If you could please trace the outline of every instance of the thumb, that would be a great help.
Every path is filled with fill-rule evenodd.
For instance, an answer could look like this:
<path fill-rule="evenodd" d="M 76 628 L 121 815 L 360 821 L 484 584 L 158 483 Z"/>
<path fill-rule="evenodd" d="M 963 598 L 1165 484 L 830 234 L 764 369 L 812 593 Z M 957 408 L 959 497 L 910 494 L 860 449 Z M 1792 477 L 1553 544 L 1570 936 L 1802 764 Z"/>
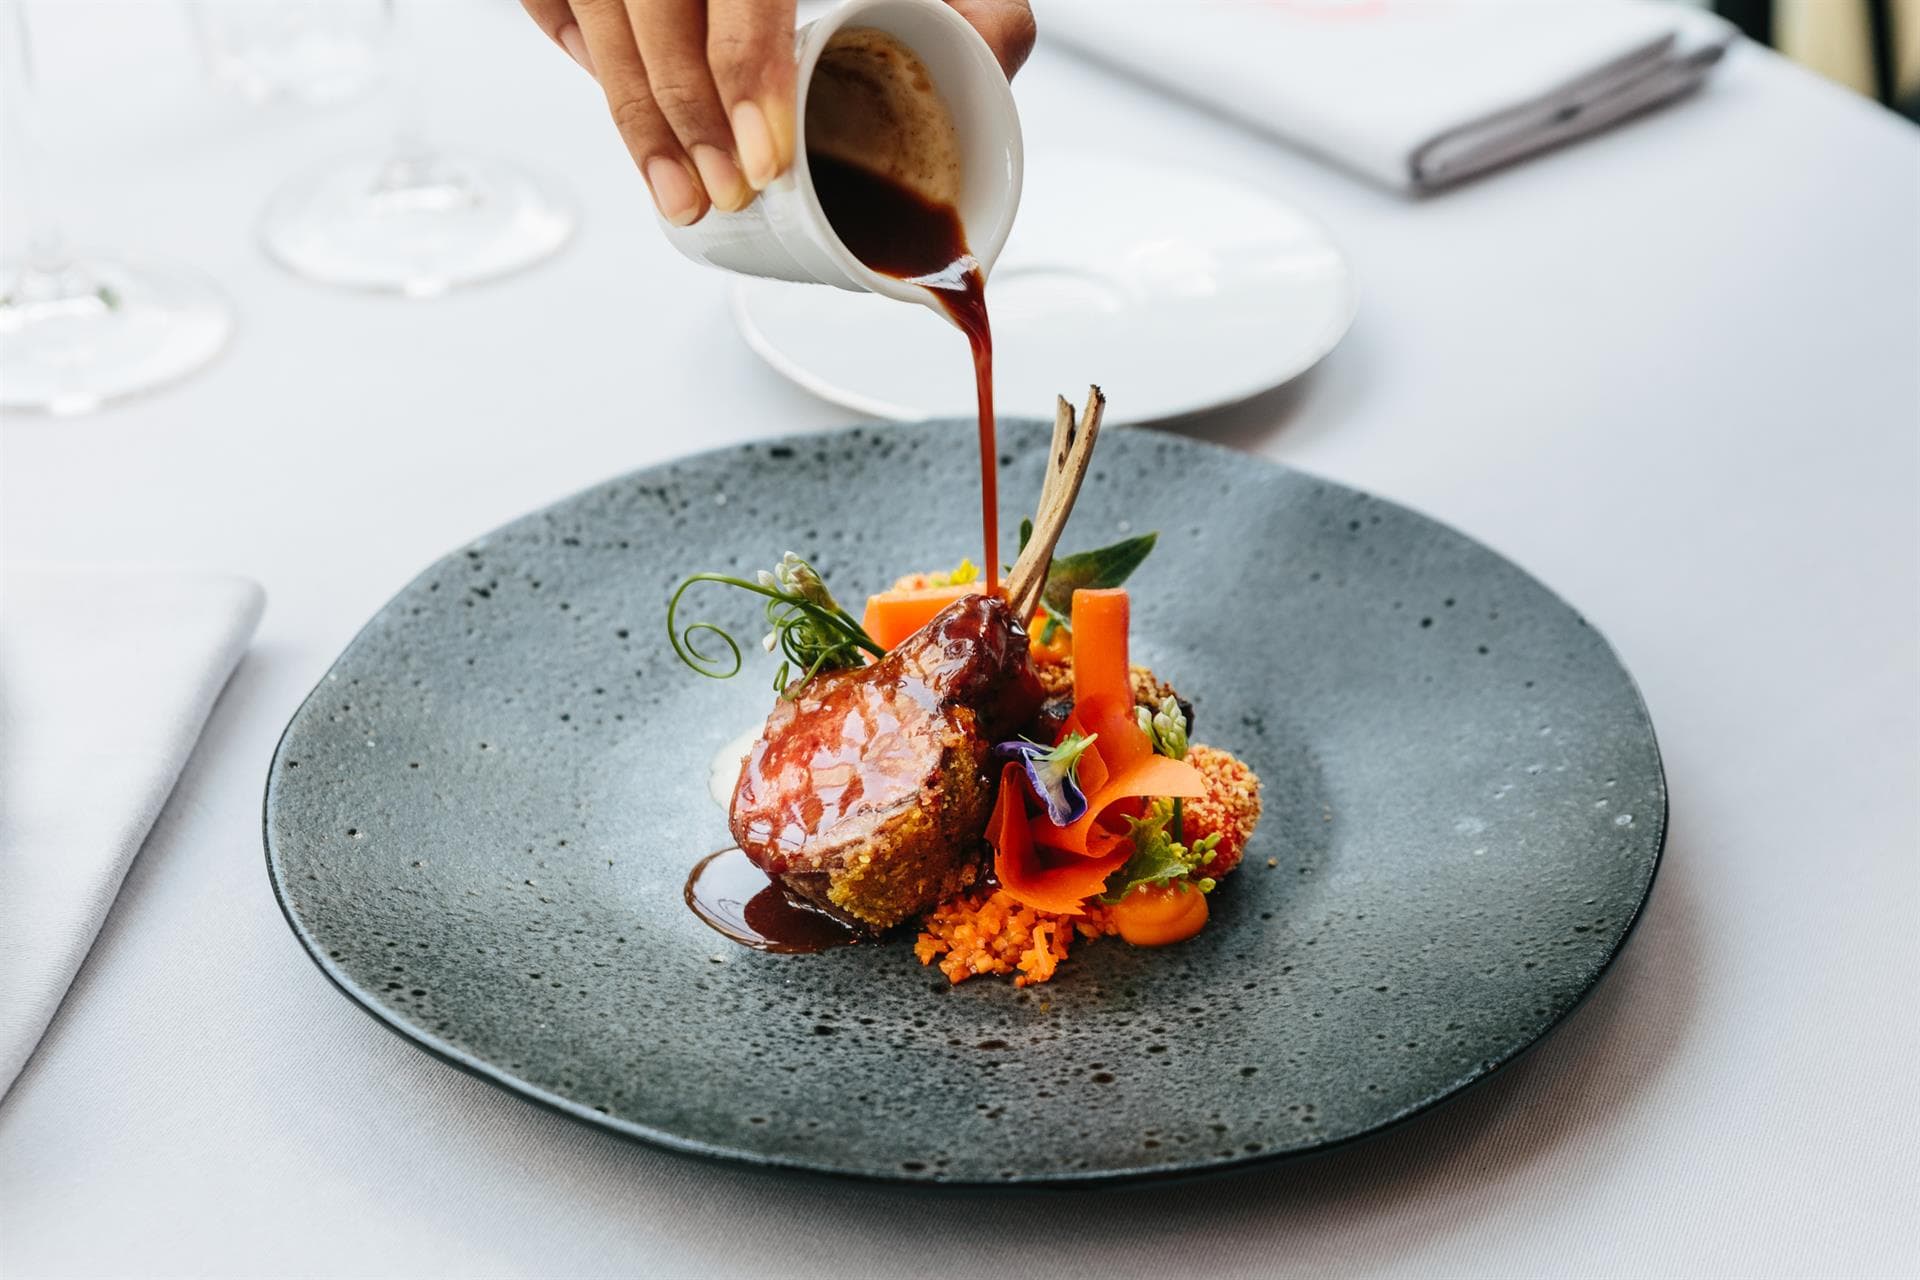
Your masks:
<path fill-rule="evenodd" d="M 977 29 L 994 53 L 1009 79 L 1017 72 L 1031 54 L 1037 35 L 1037 28 L 1028 0 L 948 0 L 952 7 Z"/>

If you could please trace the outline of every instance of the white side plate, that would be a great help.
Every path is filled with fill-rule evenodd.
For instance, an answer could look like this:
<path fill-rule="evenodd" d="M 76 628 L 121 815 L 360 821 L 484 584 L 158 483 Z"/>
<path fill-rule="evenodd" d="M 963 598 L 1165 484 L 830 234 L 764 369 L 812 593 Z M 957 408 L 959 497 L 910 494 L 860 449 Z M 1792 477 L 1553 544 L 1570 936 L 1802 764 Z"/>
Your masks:
<path fill-rule="evenodd" d="M 1206 173 L 1118 157 L 1078 156 L 1031 165 L 1023 209 L 987 289 L 996 344 L 997 412 L 1003 416 L 1050 416 L 1054 395 L 1097 381 L 1107 392 L 1117 421 L 1169 420 L 1230 405 L 1287 382 L 1313 366 L 1337 344 L 1352 323 L 1357 295 L 1346 258 L 1319 223 L 1274 196 Z M 882 298 L 813 286 L 743 278 L 732 286 L 733 315 L 749 346 L 779 372 L 818 396 L 868 414 L 901 420 L 972 415 L 976 403 L 965 338 L 935 313 Z"/>

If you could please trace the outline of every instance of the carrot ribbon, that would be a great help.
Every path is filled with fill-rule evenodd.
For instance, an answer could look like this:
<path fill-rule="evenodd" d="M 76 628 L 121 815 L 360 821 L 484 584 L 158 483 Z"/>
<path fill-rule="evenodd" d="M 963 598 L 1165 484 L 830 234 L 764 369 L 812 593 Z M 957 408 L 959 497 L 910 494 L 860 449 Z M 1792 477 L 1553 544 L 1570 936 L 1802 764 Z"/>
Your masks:
<path fill-rule="evenodd" d="M 1137 817 L 1146 798 L 1199 797 L 1205 793 L 1205 779 L 1192 765 L 1157 755 L 1135 719 L 1128 654 L 1128 599 L 1124 589 L 1081 590 L 1073 598 L 1075 709 L 1063 731 L 1098 735 L 1080 758 L 1077 778 L 1089 805 L 1083 817 L 1066 827 L 1027 814 L 1019 765 L 1007 765 L 986 836 L 995 851 L 995 869 L 1003 888 L 1028 906 L 1061 914 L 1081 914 L 1084 899 L 1102 890 L 1108 877 L 1126 863 L 1133 850 L 1124 818 Z"/>
<path fill-rule="evenodd" d="M 999 796 L 988 827 L 988 838 L 995 850 L 995 871 L 1003 889 L 1026 905 L 1060 915 L 1082 914 L 1084 899 L 1103 890 L 1106 880 L 1131 857 L 1131 848 L 1123 843 L 1103 856 L 1089 857 L 1041 849 L 1034 844 L 1031 821 L 1026 813 L 1020 765 L 1013 763 L 1004 765 Z"/>

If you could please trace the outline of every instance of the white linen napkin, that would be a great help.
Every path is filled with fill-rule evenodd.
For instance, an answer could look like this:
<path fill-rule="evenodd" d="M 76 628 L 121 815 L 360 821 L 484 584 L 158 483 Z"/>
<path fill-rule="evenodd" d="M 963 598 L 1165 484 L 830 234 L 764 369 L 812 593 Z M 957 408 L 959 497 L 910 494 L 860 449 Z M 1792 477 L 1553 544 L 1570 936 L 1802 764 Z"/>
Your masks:
<path fill-rule="evenodd" d="M 1732 41 L 1733 27 L 1713 15 L 1684 6 L 1635 0 L 1145 0 L 1051 0 L 1039 9 L 1044 36 L 1325 156 L 1398 190 L 1427 192 L 1584 135 L 1680 95 L 1699 85 Z"/>
<path fill-rule="evenodd" d="M 162 808 L 207 718 L 257 625 L 265 597 L 256 582 L 228 575 L 152 570 L 10 569 L 0 579 L 0 1097 L 4 1097 L 53 1016 L 116 897 L 128 867 Z"/>

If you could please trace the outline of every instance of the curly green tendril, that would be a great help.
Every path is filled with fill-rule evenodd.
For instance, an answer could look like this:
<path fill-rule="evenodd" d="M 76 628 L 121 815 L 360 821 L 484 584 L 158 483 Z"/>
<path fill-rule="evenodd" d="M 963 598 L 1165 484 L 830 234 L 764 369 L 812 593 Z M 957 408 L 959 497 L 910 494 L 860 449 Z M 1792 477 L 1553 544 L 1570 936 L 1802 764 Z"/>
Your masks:
<path fill-rule="evenodd" d="M 761 571 L 756 582 L 717 573 L 695 573 L 680 583 L 668 603 L 667 620 L 670 641 L 677 656 L 693 670 L 709 678 L 722 679 L 738 674 L 743 665 L 741 646 L 721 625 L 701 619 L 681 627 L 676 618 L 682 596 L 697 582 L 713 582 L 747 591 L 766 599 L 765 617 L 770 629 L 762 644 L 768 652 L 780 651 L 783 659 L 774 679 L 774 688 L 783 695 L 823 670 L 856 668 L 864 664 L 863 652 L 883 657 L 885 650 L 836 602 L 812 567 L 789 551 L 773 572 Z M 701 650 L 701 635 L 717 636 L 727 649 L 726 656 Z M 795 668 L 802 672 L 797 681 L 789 678 Z"/>

